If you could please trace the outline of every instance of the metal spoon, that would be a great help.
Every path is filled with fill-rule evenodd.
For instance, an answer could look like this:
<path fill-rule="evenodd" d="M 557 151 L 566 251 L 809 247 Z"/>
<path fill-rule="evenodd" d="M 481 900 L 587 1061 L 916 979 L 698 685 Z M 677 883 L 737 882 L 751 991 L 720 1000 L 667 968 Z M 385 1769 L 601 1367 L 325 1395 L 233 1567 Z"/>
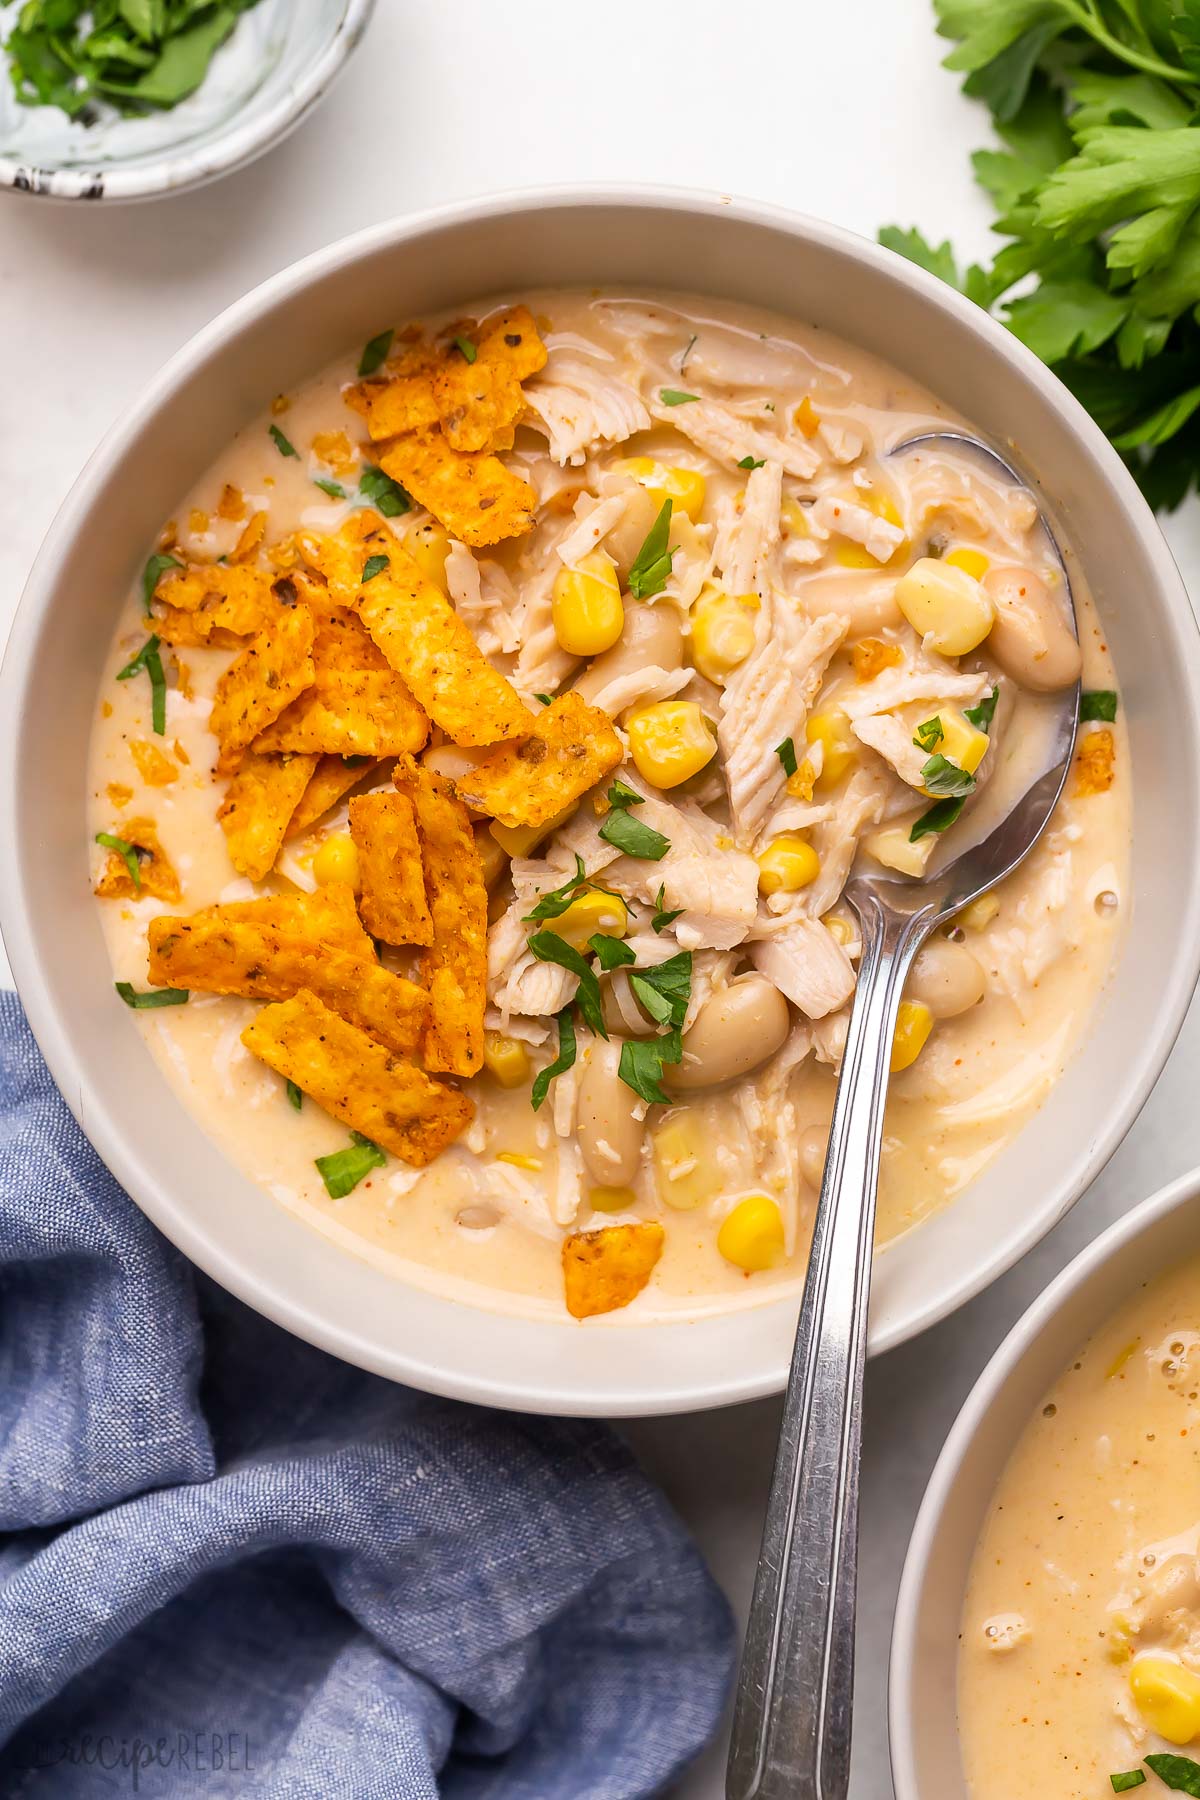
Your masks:
<path fill-rule="evenodd" d="M 851 877 L 844 894 L 861 922 L 862 956 L 839 1082 L 737 1691 L 726 1791 L 729 1800 L 844 1800 L 848 1792 L 853 1688 L 862 1395 L 880 1150 L 892 1039 L 905 977 L 918 950 L 932 931 L 1012 872 L 1036 843 L 1051 816 L 1070 766 L 1078 723 L 1079 683 L 1061 694 L 1046 768 L 990 834 L 934 873 L 917 880 L 885 872 Z M 926 433 L 897 446 L 892 456 L 937 443 L 981 456 L 1019 487 L 1028 486 L 998 452 L 964 433 Z M 1075 607 L 1062 554 L 1043 513 L 1041 523 L 1062 569 L 1072 621 Z"/>

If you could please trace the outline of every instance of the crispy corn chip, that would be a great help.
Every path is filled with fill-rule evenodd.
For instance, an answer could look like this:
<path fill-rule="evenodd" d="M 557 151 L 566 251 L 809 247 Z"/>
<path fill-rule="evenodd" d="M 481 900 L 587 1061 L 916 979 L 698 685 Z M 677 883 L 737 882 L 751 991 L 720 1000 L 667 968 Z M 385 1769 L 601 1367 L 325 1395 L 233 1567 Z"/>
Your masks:
<path fill-rule="evenodd" d="M 468 814 L 448 782 L 407 757 L 398 760 L 394 775 L 395 786 L 413 802 L 424 870 L 426 899 L 433 925 L 432 943 L 421 955 L 420 976 L 431 998 L 431 1015 L 423 1052 L 427 1068 L 469 1076 L 481 1067 L 487 972 L 487 894 L 479 855 Z"/>
<path fill-rule="evenodd" d="M 428 735 L 428 719 L 398 676 L 390 670 L 325 675 L 254 742 L 257 752 L 284 751 L 376 757 L 392 756 L 423 747 Z"/>
<path fill-rule="evenodd" d="M 360 926 L 357 936 L 344 916 L 340 895 L 323 913 L 316 895 L 280 901 L 293 906 L 293 914 L 255 911 L 276 902 L 252 902 L 210 907 L 187 918 L 159 917 L 149 928 L 149 979 L 153 983 L 270 1001 L 287 999 L 303 989 L 313 992 L 332 1010 L 400 1055 L 416 1053 L 428 1018 L 429 998 L 423 988 L 380 965 Z"/>
<path fill-rule="evenodd" d="M 246 524 L 233 551 L 228 555 L 227 564 L 240 564 L 248 561 L 256 554 L 264 539 L 267 520 L 266 511 L 259 511 L 254 514 Z"/>
<path fill-rule="evenodd" d="M 511 448 L 513 427 L 522 407 L 521 381 L 544 367 L 548 356 L 529 310 L 521 305 L 488 320 L 478 337 L 475 359 L 470 363 L 453 345 L 432 380 L 443 435 L 455 450 L 465 452 Z"/>
<path fill-rule="evenodd" d="M 162 641 L 180 647 L 211 646 L 237 648 L 241 639 L 255 635 L 278 617 L 281 608 L 293 595 L 267 571 L 249 566 L 194 565 L 181 572 L 168 572 L 160 580 L 155 593 L 153 609 L 154 629 Z"/>
<path fill-rule="evenodd" d="M 363 781 L 374 777 L 381 767 L 380 761 L 368 758 L 364 761 L 357 756 L 346 757 L 339 754 L 330 754 L 321 758 L 287 827 L 285 841 L 291 840 L 303 834 L 338 803 L 345 794 Z"/>
<path fill-rule="evenodd" d="M 219 773 L 235 769 L 246 747 L 316 680 L 313 659 L 314 622 L 309 608 L 296 604 L 284 609 L 277 620 L 258 634 L 230 665 L 216 685 L 209 725 L 220 743 Z"/>
<path fill-rule="evenodd" d="M 317 433 L 312 440 L 312 449 L 315 456 L 336 475 L 347 475 L 353 473 L 358 465 L 358 458 L 347 434 L 341 430 Z"/>
<path fill-rule="evenodd" d="M 526 534 L 535 524 L 537 497 L 534 487 L 510 470 L 492 453 L 459 454 L 439 432 L 431 431 L 394 439 L 380 457 L 380 466 L 455 536 L 475 549 Z"/>
<path fill-rule="evenodd" d="M 425 1167 L 460 1134 L 475 1113 L 472 1100 L 456 1088 L 436 1081 L 330 1009 L 313 992 L 301 991 L 292 999 L 264 1008 L 242 1033 L 242 1042 L 259 1058 L 345 1124 L 414 1167 Z"/>
<path fill-rule="evenodd" d="M 145 739 L 134 739 L 129 744 L 130 754 L 142 780 L 148 786 L 160 787 L 168 785 L 177 779 L 179 771 L 177 763 L 167 754 L 157 746 Z"/>
<path fill-rule="evenodd" d="M 360 903 L 362 918 L 370 935 L 392 945 L 433 945 L 433 926 L 426 900 L 423 866 L 412 801 L 408 794 L 379 792 L 363 795 L 349 802 L 350 833 L 357 849 L 362 890 Z"/>
<path fill-rule="evenodd" d="M 228 853 L 237 871 L 253 880 L 262 880 L 272 867 L 282 845 L 286 830 L 319 761 L 316 755 L 266 755 L 248 751 L 230 784 L 217 816 L 226 837 Z"/>
<path fill-rule="evenodd" d="M 1106 792 L 1112 785 L 1115 774 L 1115 740 L 1113 732 L 1105 726 L 1086 734 L 1080 741 L 1075 758 L 1075 792 L 1083 797 Z"/>
<path fill-rule="evenodd" d="M 241 489 L 233 484 L 224 483 L 217 508 L 218 517 L 231 522 L 241 521 L 245 516 L 245 500 Z"/>
<path fill-rule="evenodd" d="M 120 830 L 113 833 L 138 851 L 140 885 L 135 882 L 124 858 L 119 852 L 110 851 L 94 891 L 99 897 L 118 898 L 139 898 L 150 896 L 171 903 L 179 902 L 181 891 L 178 877 L 159 841 L 154 821 L 148 818 L 135 818 L 121 823 Z"/>
<path fill-rule="evenodd" d="M 572 1235 L 563 1242 L 562 1252 L 565 1298 L 568 1310 L 577 1320 L 626 1307 L 643 1290 L 663 1250 L 664 1229 L 657 1221 L 615 1226 Z"/>
<path fill-rule="evenodd" d="M 888 666 L 898 665 L 905 660 L 901 646 L 868 636 L 853 645 L 851 655 L 856 677 L 861 683 L 872 680 Z"/>
<path fill-rule="evenodd" d="M 608 715 L 569 690 L 531 719 L 532 731 L 519 742 L 501 745 L 454 784 L 458 793 L 468 806 L 488 813 L 507 826 L 540 825 L 558 815 L 621 763 L 625 751 Z"/>

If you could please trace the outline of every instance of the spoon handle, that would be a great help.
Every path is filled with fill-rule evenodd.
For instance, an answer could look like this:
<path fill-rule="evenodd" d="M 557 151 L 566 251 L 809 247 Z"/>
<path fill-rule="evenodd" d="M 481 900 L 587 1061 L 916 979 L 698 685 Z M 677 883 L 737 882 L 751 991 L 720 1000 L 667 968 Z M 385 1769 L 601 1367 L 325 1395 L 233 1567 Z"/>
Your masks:
<path fill-rule="evenodd" d="M 836 1101 L 737 1691 L 726 1793 L 731 1800 L 844 1800 L 848 1792 L 854 1655 L 862 1390 L 879 1160 L 891 1043 L 905 974 L 929 927 L 932 907 L 916 915 L 896 913 L 869 890 L 860 903 L 863 950 Z"/>

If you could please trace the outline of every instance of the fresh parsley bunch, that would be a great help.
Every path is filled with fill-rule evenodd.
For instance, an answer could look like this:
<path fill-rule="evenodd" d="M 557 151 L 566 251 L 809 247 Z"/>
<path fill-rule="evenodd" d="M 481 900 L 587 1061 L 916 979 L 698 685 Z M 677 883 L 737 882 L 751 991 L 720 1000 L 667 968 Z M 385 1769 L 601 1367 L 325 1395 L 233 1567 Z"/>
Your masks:
<path fill-rule="evenodd" d="M 16 96 L 23 105 L 53 105 L 86 124 L 103 101 L 123 112 L 136 113 L 173 106 L 200 87 L 215 52 L 233 30 L 239 16 L 258 0 L 24 0 L 4 43 Z M 18 0 L 0 0 L 6 10 Z"/>
<path fill-rule="evenodd" d="M 972 160 L 976 176 L 997 207 L 993 230 L 1008 240 L 989 267 L 973 265 L 961 273 L 949 242 L 933 247 L 915 230 L 883 229 L 879 240 L 947 281 L 987 310 L 998 308 L 1005 324 L 1070 386 L 1128 462 L 1154 507 L 1173 509 L 1200 479 L 1200 0 L 934 0 L 940 34 L 958 42 L 945 66 L 966 73 L 965 91 L 989 105 L 1003 148 L 977 151 Z"/>

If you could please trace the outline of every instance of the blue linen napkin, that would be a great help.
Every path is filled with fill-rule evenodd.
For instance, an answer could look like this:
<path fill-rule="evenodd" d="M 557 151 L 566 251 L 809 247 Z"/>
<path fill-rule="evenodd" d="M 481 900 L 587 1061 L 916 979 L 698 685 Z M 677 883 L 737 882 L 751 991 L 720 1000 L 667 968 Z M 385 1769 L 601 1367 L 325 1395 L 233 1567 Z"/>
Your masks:
<path fill-rule="evenodd" d="M 663 1792 L 716 1729 L 732 1670 L 730 1612 L 680 1524 L 613 1434 L 597 1424 L 508 1416 L 432 1399 L 356 1370 L 283 1333 L 197 1274 L 132 1205 L 79 1131 L 54 1087 L 13 994 L 0 994 L 0 1795 L 270 1797 L 274 1800 L 624 1800 Z"/>

